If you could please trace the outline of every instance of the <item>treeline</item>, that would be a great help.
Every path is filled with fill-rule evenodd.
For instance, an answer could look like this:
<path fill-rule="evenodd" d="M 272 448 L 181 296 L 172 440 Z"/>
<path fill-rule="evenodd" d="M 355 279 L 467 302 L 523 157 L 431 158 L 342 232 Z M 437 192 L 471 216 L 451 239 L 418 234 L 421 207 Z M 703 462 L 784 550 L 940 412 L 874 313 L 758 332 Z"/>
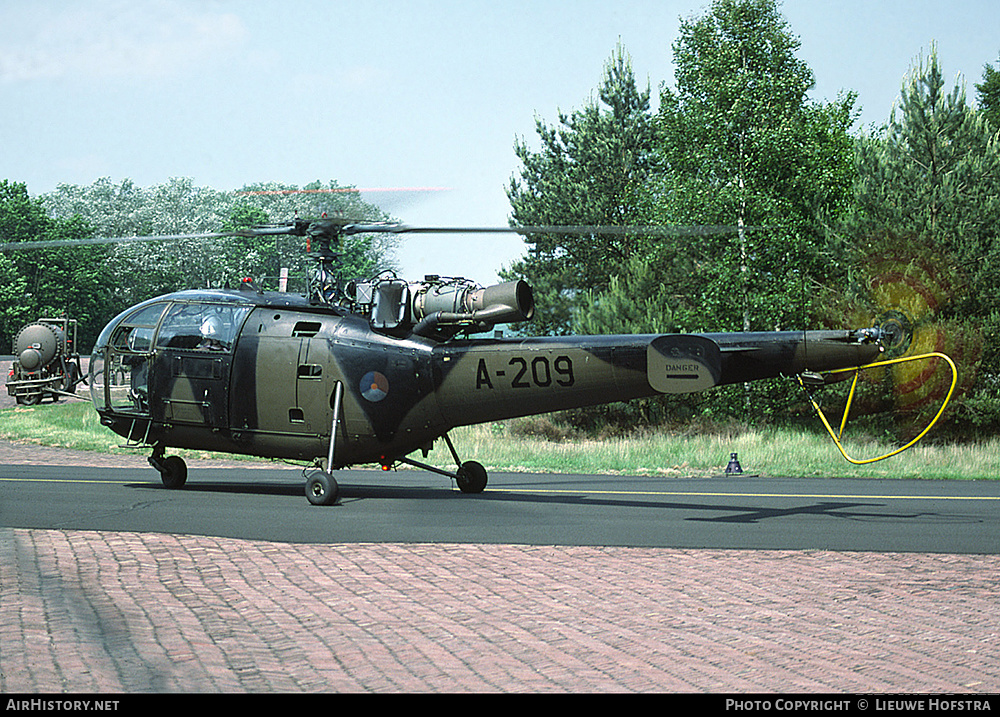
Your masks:
<path fill-rule="evenodd" d="M 65 314 L 80 321 L 80 347 L 87 351 L 106 321 L 131 305 L 160 294 L 187 288 L 235 288 L 245 276 L 268 282 L 273 289 L 282 268 L 288 268 L 296 291 L 304 291 L 308 269 L 305 241 L 302 237 L 273 236 L 254 238 L 189 239 L 151 242 L 85 245 L 0 253 L 0 351 L 9 351 L 15 334 L 23 324 L 41 317 Z M 252 184 L 232 193 L 196 186 L 188 179 L 173 179 L 164 184 L 142 189 L 128 179 L 117 184 L 103 178 L 88 186 L 59 185 L 54 191 L 32 199 L 25 184 L 0 181 L 0 236 L 3 242 L 172 235 L 227 231 L 262 224 L 287 222 L 296 217 L 345 216 L 358 221 L 374 221 L 388 218 L 377 207 L 362 201 L 357 191 L 330 183 L 316 182 L 301 188 L 271 183 Z M 388 235 L 355 235 L 344 240 L 342 271 L 347 278 L 367 277 L 377 270 L 393 267 L 394 238 Z"/>
<path fill-rule="evenodd" d="M 538 149 L 522 138 L 513 148 L 523 167 L 507 186 L 512 223 L 530 225 L 639 226 L 676 227 L 672 234 L 530 236 L 525 256 L 502 272 L 506 279 L 525 278 L 536 292 L 536 317 L 519 331 L 536 334 L 740 331 L 883 326 L 892 332 L 890 356 L 942 351 L 957 359 L 961 379 L 949 418 L 952 434 L 996 432 L 1000 425 L 1000 294 L 994 286 L 1000 252 L 1000 72 L 987 63 L 973 102 L 962 84 L 946 84 L 935 47 L 918 56 L 884 125 L 857 129 L 857 96 L 849 91 L 828 102 L 809 99 L 815 75 L 797 55 L 799 43 L 774 0 L 714 0 L 704 14 L 683 21 L 673 49 L 675 76 L 660 86 L 658 108 L 652 109 L 650 88 L 637 86 L 626 48 L 614 49 L 593 99 L 552 124 L 536 119 Z M 84 348 L 111 316 L 138 301 L 177 288 L 233 286 L 244 276 L 274 277 L 283 265 L 304 277 L 303 250 L 295 238 L 272 238 L 86 246 L 0 254 L 0 347 L 9 345 L 19 326 L 42 315 L 65 312 L 81 321 Z M 179 179 L 149 189 L 102 179 L 87 187 L 65 185 L 33 200 L 23 184 L 0 182 L 0 235 L 4 242 L 215 231 L 337 211 L 360 220 L 383 219 L 383 213 L 333 182 L 303 187 L 315 193 L 282 193 L 295 187 L 259 184 L 223 193 Z M 805 403 L 798 385 L 789 379 L 575 412 L 561 420 L 589 430 L 630 430 L 642 424 L 795 420 Z M 905 435 L 914 430 L 948 390 L 947 374 L 933 364 L 905 364 L 867 378 L 857 402 L 874 431 Z M 355 236 L 344 250 L 345 276 L 364 276 L 391 264 L 392 237 Z"/>
<path fill-rule="evenodd" d="M 1000 365 L 995 347 L 1000 334 L 1000 292 L 996 292 L 1000 218 L 1000 73 L 986 64 L 977 105 L 968 100 L 964 85 L 947 86 L 935 48 L 917 59 L 902 84 L 899 102 L 883 126 L 856 131 L 856 95 L 847 91 L 831 101 L 811 101 L 814 73 L 796 54 L 799 43 L 773 0 L 715 0 L 703 15 L 683 21 L 673 49 L 675 77 L 660 87 L 658 110 L 651 110 L 650 89 L 637 87 L 627 52 L 620 44 L 608 62 L 594 100 L 551 125 L 537 119 L 537 150 L 522 139 L 515 148 L 523 167 L 507 188 L 515 223 L 537 225 L 677 225 L 677 233 L 666 236 L 540 236 L 531 238 L 526 256 L 507 270 L 508 278 L 524 278 L 534 286 L 540 309 L 532 331 L 559 333 L 792 330 L 827 327 L 856 328 L 878 324 L 893 330 L 892 356 L 942 350 L 959 361 L 961 397 L 950 415 L 955 430 L 995 431 L 1000 425 Z M 792 417 L 802 402 L 801 390 L 792 381 L 774 381 L 686 397 L 646 401 L 572 414 L 566 419 L 589 428 L 696 419 L 776 420 Z M 871 424 L 875 430 L 908 433 L 947 391 L 947 373 L 911 362 L 868 381 L 859 404 L 883 418 Z"/>

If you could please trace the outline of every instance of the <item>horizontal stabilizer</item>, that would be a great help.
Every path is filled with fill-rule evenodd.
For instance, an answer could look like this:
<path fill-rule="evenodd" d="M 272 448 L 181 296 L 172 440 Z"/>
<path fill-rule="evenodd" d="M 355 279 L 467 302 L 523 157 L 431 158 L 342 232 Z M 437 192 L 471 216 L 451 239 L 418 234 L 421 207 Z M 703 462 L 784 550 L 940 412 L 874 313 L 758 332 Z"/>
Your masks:
<path fill-rule="evenodd" d="M 702 391 L 717 385 L 721 378 L 721 354 L 719 345 L 711 339 L 696 335 L 670 334 L 657 337 L 649 345 L 647 351 L 647 375 L 650 386 L 657 391 L 663 393 L 686 393 Z"/>

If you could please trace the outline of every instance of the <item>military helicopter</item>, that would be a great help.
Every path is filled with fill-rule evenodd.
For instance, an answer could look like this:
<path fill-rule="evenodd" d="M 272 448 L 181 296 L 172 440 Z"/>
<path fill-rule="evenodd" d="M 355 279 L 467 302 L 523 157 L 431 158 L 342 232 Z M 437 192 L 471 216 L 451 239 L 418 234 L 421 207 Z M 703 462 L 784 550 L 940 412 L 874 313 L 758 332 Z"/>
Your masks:
<path fill-rule="evenodd" d="M 487 486 L 488 473 L 479 462 L 462 460 L 448 435 L 455 427 L 657 395 L 703 391 L 717 386 L 782 376 L 797 377 L 804 386 L 821 385 L 842 373 L 877 363 L 884 350 L 885 332 L 878 326 L 839 330 L 685 334 L 474 338 L 498 325 L 531 320 L 535 309 L 531 287 L 522 280 L 484 287 L 466 279 L 432 276 L 409 282 L 389 272 L 338 287 L 335 268 L 341 238 L 358 233 L 485 232 L 550 233 L 639 232 L 650 228 L 612 227 L 423 228 L 391 223 L 361 224 L 326 218 L 185 237 L 294 235 L 308 238 L 315 270 L 306 295 L 261 290 L 249 279 L 233 290 L 185 290 L 144 301 L 113 318 L 98 336 L 90 363 L 91 397 L 103 424 L 135 446 L 151 446 L 150 462 L 168 488 L 182 488 L 188 473 L 182 457 L 167 454 L 167 448 L 197 449 L 312 462 L 315 468 L 306 478 L 305 495 L 313 505 L 331 505 L 339 498 L 335 470 L 358 464 L 378 464 L 387 470 L 401 463 L 453 478 L 463 493 L 478 494 Z M 411 457 L 421 451 L 423 459 L 437 440 L 443 440 L 454 458 L 455 470 L 444 470 Z M 0 248 L 29 248 L 27 243 Z"/>

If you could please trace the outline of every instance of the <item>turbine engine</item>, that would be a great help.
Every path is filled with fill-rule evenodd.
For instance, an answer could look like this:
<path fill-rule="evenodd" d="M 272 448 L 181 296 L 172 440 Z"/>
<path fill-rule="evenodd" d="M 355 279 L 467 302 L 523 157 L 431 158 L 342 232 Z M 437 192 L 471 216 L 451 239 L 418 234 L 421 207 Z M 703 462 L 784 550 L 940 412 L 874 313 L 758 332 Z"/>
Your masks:
<path fill-rule="evenodd" d="M 353 283 L 348 286 L 348 292 L 360 304 L 370 306 L 370 322 L 373 328 L 395 334 L 410 333 L 430 338 L 446 338 L 461 332 L 474 333 L 488 331 L 497 325 L 529 320 L 534 316 L 534 302 L 532 290 L 526 282 L 519 280 L 483 287 L 468 279 L 427 276 L 423 282 L 408 282 L 395 278 L 366 283 Z"/>

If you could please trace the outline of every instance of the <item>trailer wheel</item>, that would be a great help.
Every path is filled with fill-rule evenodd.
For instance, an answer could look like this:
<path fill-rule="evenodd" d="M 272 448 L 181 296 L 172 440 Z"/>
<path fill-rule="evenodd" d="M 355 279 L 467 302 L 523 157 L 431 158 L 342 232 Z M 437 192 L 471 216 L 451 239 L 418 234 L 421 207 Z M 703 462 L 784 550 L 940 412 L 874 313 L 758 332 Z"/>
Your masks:
<path fill-rule="evenodd" d="M 79 371 L 75 364 L 70 363 L 67 368 L 65 375 L 64 374 L 63 390 L 68 393 L 76 393 L 76 387 L 80 379 Z"/>

